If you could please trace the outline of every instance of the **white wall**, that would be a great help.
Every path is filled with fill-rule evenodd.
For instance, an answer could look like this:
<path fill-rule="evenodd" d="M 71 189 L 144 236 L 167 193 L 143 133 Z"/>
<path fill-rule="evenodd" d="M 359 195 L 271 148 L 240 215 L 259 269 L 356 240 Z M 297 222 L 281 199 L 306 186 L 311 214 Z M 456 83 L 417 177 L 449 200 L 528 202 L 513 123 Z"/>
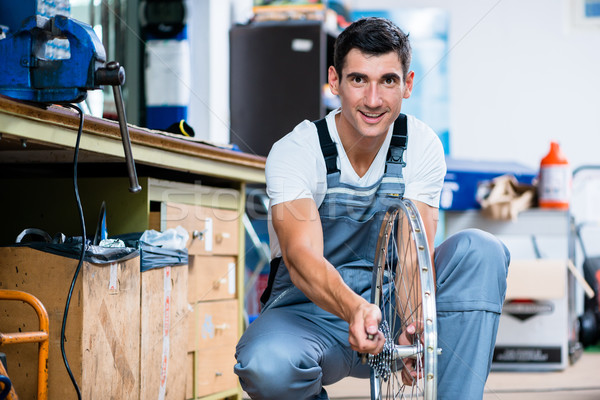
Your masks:
<path fill-rule="evenodd" d="M 536 168 L 548 150 L 550 140 L 558 140 L 574 168 L 583 164 L 600 164 L 600 29 L 581 30 L 570 27 L 567 0 L 349 0 L 345 2 L 349 8 L 378 10 L 405 7 L 434 7 L 448 10 L 450 17 L 449 48 L 450 126 L 451 155 L 457 158 L 514 161 Z"/>

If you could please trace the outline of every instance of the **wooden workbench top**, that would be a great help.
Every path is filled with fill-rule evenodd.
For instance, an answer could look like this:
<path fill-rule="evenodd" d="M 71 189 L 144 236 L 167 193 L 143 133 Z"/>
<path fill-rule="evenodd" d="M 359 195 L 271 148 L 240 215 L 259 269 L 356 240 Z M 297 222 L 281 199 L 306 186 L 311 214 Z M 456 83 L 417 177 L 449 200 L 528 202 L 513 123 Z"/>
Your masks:
<path fill-rule="evenodd" d="M 258 156 L 218 147 L 162 132 L 129 125 L 129 130 L 135 162 L 159 167 L 246 182 L 264 182 L 265 157 Z M 0 144 L 0 162 L 18 162 L 19 157 L 16 149 L 2 146 L 6 139 L 16 139 L 25 140 L 33 145 L 25 155 L 31 158 L 50 157 L 61 158 L 60 151 L 74 149 L 79 122 L 79 115 L 71 109 L 58 106 L 51 106 L 45 109 L 0 96 L 0 130 L 2 137 Z M 81 150 L 95 155 L 99 159 L 107 162 L 124 159 L 120 130 L 117 122 L 86 115 L 81 140 Z M 53 153 L 48 153 L 47 149 L 54 149 Z M 41 147 L 35 154 L 36 145 Z"/>

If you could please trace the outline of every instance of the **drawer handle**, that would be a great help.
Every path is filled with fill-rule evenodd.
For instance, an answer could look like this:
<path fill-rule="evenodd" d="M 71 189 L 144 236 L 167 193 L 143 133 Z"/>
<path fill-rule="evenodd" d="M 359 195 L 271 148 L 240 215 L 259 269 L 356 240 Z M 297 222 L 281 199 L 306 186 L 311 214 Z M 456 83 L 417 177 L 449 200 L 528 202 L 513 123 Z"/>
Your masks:
<path fill-rule="evenodd" d="M 221 285 L 223 285 L 227 283 L 227 279 L 226 278 L 222 278 L 213 282 L 213 287 L 214 289 L 218 289 Z"/>
<path fill-rule="evenodd" d="M 220 377 L 224 374 L 223 373 L 218 371 L 215 373 L 216 377 Z"/>
<path fill-rule="evenodd" d="M 227 239 L 231 238 L 231 234 L 227 232 L 223 232 L 215 235 L 215 241 L 218 243 L 220 243 L 224 240 L 222 239 Z"/>
<path fill-rule="evenodd" d="M 203 240 L 204 236 L 204 234 L 208 231 L 206 230 L 201 231 L 195 230 L 192 233 L 192 238 L 194 239 L 198 239 Z"/>
<path fill-rule="evenodd" d="M 222 324 L 214 326 L 215 331 L 219 330 L 222 331 L 226 330 L 230 328 L 229 324 L 225 323 Z"/>

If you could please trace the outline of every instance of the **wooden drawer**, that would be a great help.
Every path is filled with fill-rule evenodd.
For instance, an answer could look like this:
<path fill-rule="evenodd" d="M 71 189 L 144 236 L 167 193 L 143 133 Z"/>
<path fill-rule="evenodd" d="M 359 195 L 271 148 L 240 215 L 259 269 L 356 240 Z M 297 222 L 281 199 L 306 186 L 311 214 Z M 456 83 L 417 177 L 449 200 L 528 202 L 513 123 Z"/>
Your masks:
<path fill-rule="evenodd" d="M 193 307 L 193 321 L 190 327 L 188 341 L 188 351 L 203 350 L 218 347 L 227 347 L 234 350 L 238 340 L 238 300 L 225 300 L 223 301 L 213 301 L 196 303 Z"/>
<path fill-rule="evenodd" d="M 187 246 L 190 255 L 237 255 L 239 250 L 239 216 L 238 211 L 175 203 L 163 203 L 161 209 L 161 229 L 175 228 L 178 224 L 188 231 L 190 238 Z"/>
<path fill-rule="evenodd" d="M 188 294 L 188 302 L 193 304 L 200 301 L 228 299 L 232 299 L 236 297 L 236 258 L 223 256 L 189 256 L 189 263 Z"/>
<path fill-rule="evenodd" d="M 195 353 L 196 360 L 195 361 L 196 368 L 195 375 L 195 393 L 196 397 L 200 397 L 228 390 L 236 389 L 238 385 L 238 379 L 233 370 L 236 362 L 235 357 L 235 347 L 229 346 L 224 347 L 215 347 L 196 352 Z"/>

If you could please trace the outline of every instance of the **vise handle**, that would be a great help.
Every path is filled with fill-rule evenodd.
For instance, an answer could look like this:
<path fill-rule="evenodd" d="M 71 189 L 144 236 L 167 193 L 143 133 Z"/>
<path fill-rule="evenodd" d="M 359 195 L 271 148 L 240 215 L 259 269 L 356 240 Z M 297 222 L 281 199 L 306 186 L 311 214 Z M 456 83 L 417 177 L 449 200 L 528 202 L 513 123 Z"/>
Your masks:
<path fill-rule="evenodd" d="M 124 105 L 122 97 L 121 87 L 125 81 L 125 70 L 118 62 L 112 61 L 107 63 L 105 67 L 98 68 L 95 73 L 96 83 L 100 85 L 108 85 L 112 86 L 121 134 L 129 180 L 129 191 L 133 193 L 139 192 L 142 188 L 139 184 L 133 158 Z"/>

